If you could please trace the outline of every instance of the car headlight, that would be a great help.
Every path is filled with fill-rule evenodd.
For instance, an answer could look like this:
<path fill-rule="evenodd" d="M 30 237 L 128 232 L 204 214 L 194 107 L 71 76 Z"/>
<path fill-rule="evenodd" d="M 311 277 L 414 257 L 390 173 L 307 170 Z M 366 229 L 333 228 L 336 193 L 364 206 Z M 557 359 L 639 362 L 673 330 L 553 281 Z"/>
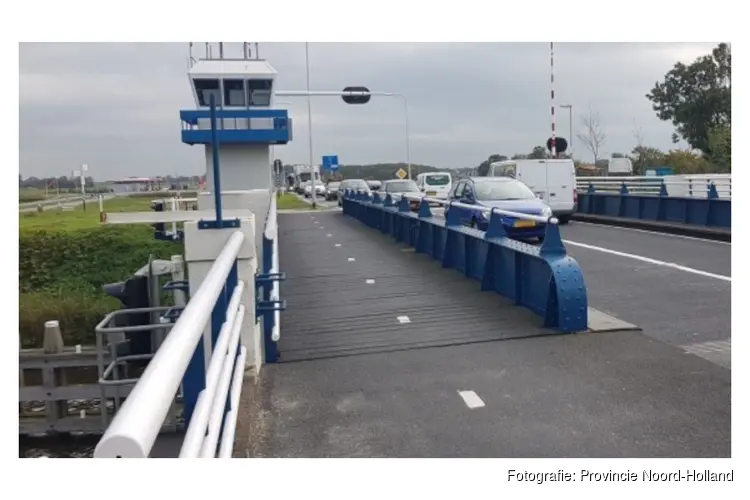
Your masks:
<path fill-rule="evenodd" d="M 545 207 L 542 212 L 542 216 L 546 218 L 548 218 L 552 217 L 553 213 L 551 208 L 549 207 Z"/>

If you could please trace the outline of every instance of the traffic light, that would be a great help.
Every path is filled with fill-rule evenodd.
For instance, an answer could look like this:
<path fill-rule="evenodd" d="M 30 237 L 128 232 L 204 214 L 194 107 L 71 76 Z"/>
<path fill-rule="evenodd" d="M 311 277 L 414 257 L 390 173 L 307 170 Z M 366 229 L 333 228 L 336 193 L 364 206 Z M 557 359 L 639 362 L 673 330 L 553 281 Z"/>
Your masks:
<path fill-rule="evenodd" d="M 130 309 L 150 307 L 149 294 L 148 276 L 134 276 L 124 281 L 103 285 L 103 291 L 109 295 L 119 300 L 124 309 Z M 139 332 L 125 333 L 125 337 L 129 340 L 129 354 L 148 354 L 152 352 L 151 334 L 148 330 Z M 150 313 L 140 313 L 124 314 L 116 317 L 116 326 L 142 326 L 149 325 L 151 321 Z"/>

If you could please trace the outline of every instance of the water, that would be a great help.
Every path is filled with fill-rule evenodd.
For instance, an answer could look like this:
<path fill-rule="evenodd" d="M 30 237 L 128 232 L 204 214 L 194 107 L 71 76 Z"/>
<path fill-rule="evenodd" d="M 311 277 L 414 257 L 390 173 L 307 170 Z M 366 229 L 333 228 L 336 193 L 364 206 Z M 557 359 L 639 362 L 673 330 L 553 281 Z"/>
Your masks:
<path fill-rule="evenodd" d="M 38 458 L 42 457 L 55 458 L 91 458 L 97 443 L 101 437 L 100 435 L 84 434 L 63 434 L 55 436 L 43 436 L 37 437 L 23 436 L 19 436 L 19 458 Z"/>

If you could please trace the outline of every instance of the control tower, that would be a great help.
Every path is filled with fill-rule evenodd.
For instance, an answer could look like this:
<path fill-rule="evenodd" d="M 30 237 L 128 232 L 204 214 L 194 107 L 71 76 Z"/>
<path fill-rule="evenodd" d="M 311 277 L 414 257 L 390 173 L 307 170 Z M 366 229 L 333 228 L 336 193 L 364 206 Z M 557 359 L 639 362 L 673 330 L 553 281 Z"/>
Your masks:
<path fill-rule="evenodd" d="M 252 209 L 260 221 L 266 216 L 263 205 L 267 208 L 267 195 L 274 182 L 270 146 L 287 144 L 292 138 L 292 125 L 286 109 L 274 109 L 274 85 L 277 72 L 267 61 L 258 58 L 257 43 L 254 58 L 249 43 L 243 43 L 240 58 L 224 57 L 224 43 L 218 43 L 218 57 L 212 57 L 212 49 L 217 48 L 206 43 L 205 59 L 194 59 L 191 48 L 188 75 L 196 109 L 179 111 L 182 124 L 182 142 L 191 145 L 203 145 L 205 152 L 207 188 L 213 190 L 213 156 L 210 108 L 212 96 L 216 107 L 218 155 L 223 206 L 227 208 Z M 199 199 L 199 209 L 213 207 L 213 193 L 205 193 Z M 248 191 L 256 192 L 253 197 Z"/>

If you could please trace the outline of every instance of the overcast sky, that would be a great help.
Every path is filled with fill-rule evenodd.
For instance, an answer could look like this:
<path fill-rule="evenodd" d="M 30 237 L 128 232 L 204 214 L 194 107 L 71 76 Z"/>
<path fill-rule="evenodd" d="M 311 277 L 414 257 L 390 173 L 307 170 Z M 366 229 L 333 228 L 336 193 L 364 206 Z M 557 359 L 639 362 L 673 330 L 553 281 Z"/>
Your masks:
<path fill-rule="evenodd" d="M 181 144 L 179 110 L 195 107 L 187 80 L 187 44 L 76 43 L 25 43 L 20 45 L 20 173 L 27 176 L 65 175 L 82 163 L 89 163 L 91 173 L 98 181 L 136 175 L 201 174 L 206 170 L 200 147 Z M 412 162 L 447 168 L 474 166 L 491 154 L 527 153 L 550 137 L 549 43 L 410 44 L 310 43 L 311 89 L 338 90 L 349 85 L 364 85 L 374 90 L 404 94 L 408 100 Z M 646 144 L 663 149 L 671 148 L 672 125 L 658 120 L 645 95 L 677 61 L 688 63 L 711 50 L 716 44 L 562 43 L 555 45 L 555 73 L 557 104 L 573 104 L 573 131 L 581 131 L 581 118 L 590 108 L 597 112 L 607 137 L 603 153 L 629 152 L 634 145 L 634 123 L 641 128 Z M 318 163 L 323 154 L 338 154 L 341 164 L 406 161 L 404 104 L 396 98 L 375 98 L 366 106 L 346 106 L 339 98 L 323 97 L 312 99 L 314 157 Z M 302 43 L 260 43 L 260 56 L 269 60 L 279 73 L 275 89 L 296 90 L 305 89 L 305 49 Z M 304 98 L 282 98 L 294 119 L 294 142 L 277 149 L 276 156 L 288 163 L 308 163 L 307 105 Z M 568 111 L 557 108 L 558 134 L 570 139 Z M 591 161 L 591 154 L 573 137 L 573 155 Z M 241 44 L 225 44 L 225 55 L 241 54 Z M 194 45 L 202 52 L 204 43 Z"/>

